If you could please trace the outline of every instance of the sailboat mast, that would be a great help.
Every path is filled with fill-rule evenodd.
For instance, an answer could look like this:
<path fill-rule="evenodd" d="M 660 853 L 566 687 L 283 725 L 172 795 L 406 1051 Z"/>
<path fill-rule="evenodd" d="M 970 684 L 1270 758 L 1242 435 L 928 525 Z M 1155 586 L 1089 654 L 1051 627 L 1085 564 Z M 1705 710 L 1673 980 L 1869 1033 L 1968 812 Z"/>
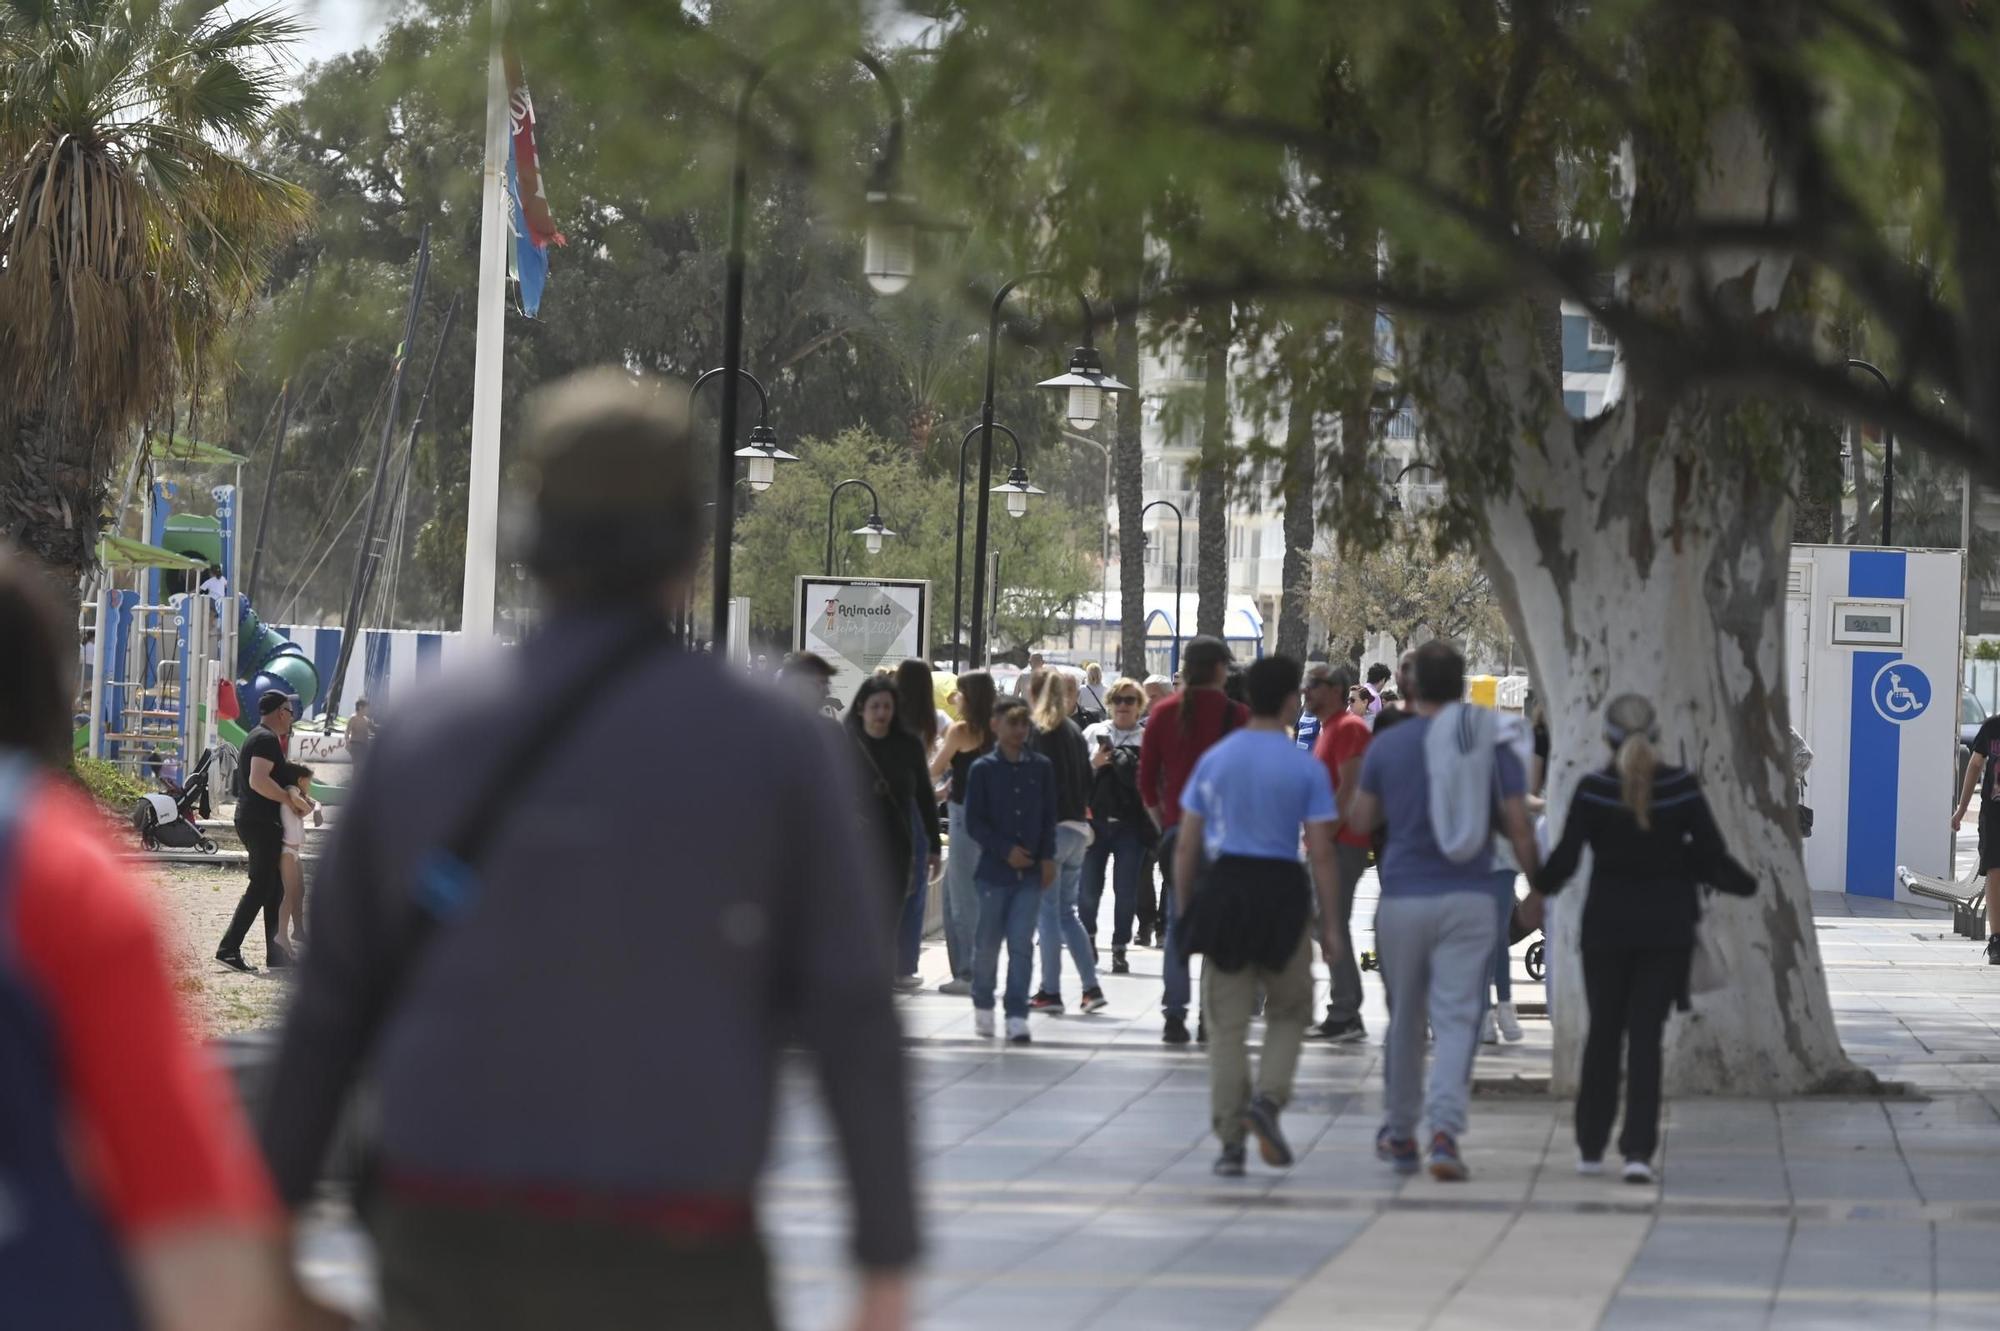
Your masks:
<path fill-rule="evenodd" d="M 430 262 L 429 223 L 422 230 L 402 341 L 398 346 L 359 545 L 337 663 L 329 687 L 325 712 L 329 721 L 338 716 L 344 680 L 360 630 L 361 604 L 373 565 L 378 558 L 377 529 L 400 400 Z"/>

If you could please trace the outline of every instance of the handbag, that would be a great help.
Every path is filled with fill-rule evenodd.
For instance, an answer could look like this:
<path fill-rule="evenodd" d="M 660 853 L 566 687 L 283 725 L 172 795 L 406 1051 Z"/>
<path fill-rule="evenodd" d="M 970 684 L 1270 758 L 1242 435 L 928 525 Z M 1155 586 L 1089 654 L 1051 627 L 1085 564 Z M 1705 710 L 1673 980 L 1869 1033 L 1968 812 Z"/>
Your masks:
<path fill-rule="evenodd" d="M 1722 952 L 1703 922 L 1697 921 L 1688 977 L 1688 990 L 1691 995 L 1711 993 L 1726 987 L 1729 982 L 1728 966 Z"/>

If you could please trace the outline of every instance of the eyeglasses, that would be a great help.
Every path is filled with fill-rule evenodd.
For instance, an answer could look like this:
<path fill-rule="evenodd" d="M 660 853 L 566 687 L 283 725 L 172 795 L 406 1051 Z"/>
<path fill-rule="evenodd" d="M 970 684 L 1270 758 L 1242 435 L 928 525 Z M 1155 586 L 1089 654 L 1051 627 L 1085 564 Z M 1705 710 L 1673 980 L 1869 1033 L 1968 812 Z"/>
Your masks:
<path fill-rule="evenodd" d="M 1125 705 L 1139 706 L 1143 701 L 1142 697 L 1131 695 L 1114 696 L 1110 701 L 1114 706 Z"/>

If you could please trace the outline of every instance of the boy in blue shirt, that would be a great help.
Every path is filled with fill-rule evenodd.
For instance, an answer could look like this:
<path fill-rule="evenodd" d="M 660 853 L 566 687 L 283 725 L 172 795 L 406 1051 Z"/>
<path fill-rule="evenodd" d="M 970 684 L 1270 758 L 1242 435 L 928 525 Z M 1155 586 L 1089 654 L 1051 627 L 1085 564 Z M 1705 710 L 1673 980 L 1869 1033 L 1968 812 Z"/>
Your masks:
<path fill-rule="evenodd" d="M 1336 806 L 1326 765 L 1294 744 L 1289 732 L 1301 709 L 1301 666 L 1285 656 L 1261 658 L 1245 672 L 1251 720 L 1201 755 L 1182 793 L 1175 882 L 1177 919 L 1188 921 L 1187 948 L 1205 953 L 1201 1004 L 1208 1025 L 1212 1126 L 1223 1147 L 1214 1172 L 1228 1178 L 1244 1174 L 1246 1132 L 1255 1134 L 1265 1163 L 1288 1167 L 1294 1156 L 1279 1126 L 1279 1114 L 1289 1099 L 1313 1000 L 1310 933 L 1316 887 L 1326 955 L 1334 963 L 1347 951 L 1335 850 Z M 1260 990 L 1266 995 L 1264 1044 L 1253 1098 L 1247 1048 L 1248 1025 Z M 1310 880 L 1300 857 L 1301 828 L 1311 864 Z"/>
<path fill-rule="evenodd" d="M 1014 695 L 997 698 L 991 720 L 997 746 L 969 768 L 965 804 L 966 828 L 981 852 L 975 878 L 979 900 L 974 946 L 972 990 L 976 1034 L 992 1037 L 999 950 L 1004 939 L 1008 952 L 1008 974 L 1004 1002 L 1009 1042 L 1029 1044 L 1028 1004 L 1041 893 L 1056 881 L 1056 797 L 1054 764 L 1027 747 L 1031 726 L 1027 701 Z"/>

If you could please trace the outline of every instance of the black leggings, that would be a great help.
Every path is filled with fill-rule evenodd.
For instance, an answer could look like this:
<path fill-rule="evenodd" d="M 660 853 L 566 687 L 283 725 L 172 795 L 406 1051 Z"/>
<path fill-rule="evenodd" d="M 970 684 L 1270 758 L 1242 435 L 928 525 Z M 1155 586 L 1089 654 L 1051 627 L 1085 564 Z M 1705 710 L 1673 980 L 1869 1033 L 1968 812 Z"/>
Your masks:
<path fill-rule="evenodd" d="M 1590 1021 L 1575 1112 L 1576 1140 L 1582 1157 L 1593 1160 L 1602 1158 L 1617 1111 L 1621 1047 L 1626 1057 L 1627 1106 L 1618 1148 L 1625 1159 L 1651 1160 L 1658 1143 L 1663 1031 L 1669 1011 L 1684 987 L 1688 973 L 1691 948 L 1635 948 L 1587 945 L 1583 950 L 1583 966 Z"/>
<path fill-rule="evenodd" d="M 277 918 L 283 900 L 283 885 L 280 867 L 282 848 L 282 829 L 276 824 L 238 824 L 237 831 L 249 858 L 249 882 L 221 942 L 219 953 L 225 955 L 238 955 L 254 919 L 262 912 L 267 964 L 276 934 Z"/>

